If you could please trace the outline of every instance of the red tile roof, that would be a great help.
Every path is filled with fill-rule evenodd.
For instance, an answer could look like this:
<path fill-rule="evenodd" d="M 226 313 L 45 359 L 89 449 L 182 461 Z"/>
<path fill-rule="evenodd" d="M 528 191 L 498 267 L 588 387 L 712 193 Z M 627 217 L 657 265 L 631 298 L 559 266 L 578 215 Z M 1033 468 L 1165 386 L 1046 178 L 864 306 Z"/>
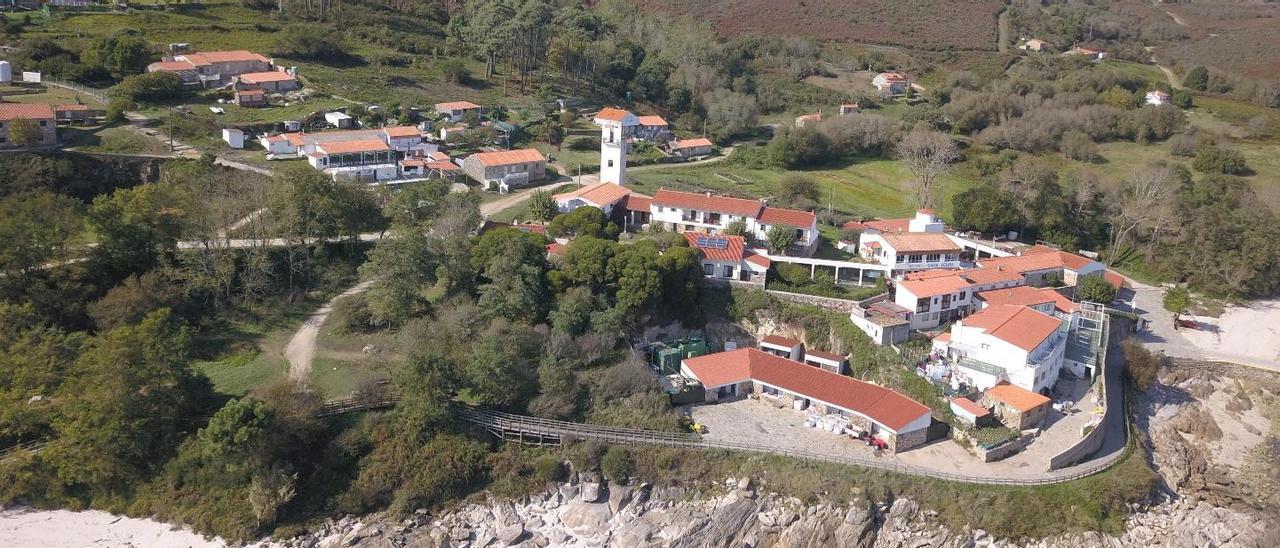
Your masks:
<path fill-rule="evenodd" d="M 741 236 L 721 235 L 713 235 L 691 232 L 682 233 L 691 247 L 699 250 L 705 259 L 718 262 L 740 262 L 744 257 L 745 241 Z M 698 247 L 698 239 L 717 240 L 727 240 L 727 245 L 723 248 L 707 246 L 703 247 Z"/>
<path fill-rule="evenodd" d="M 885 233 L 902 232 L 907 232 L 909 229 L 910 218 L 902 218 L 898 219 L 878 219 L 867 221 L 852 221 L 846 222 L 843 226 L 845 229 L 861 231 L 870 229 Z"/>
<path fill-rule="evenodd" d="M 385 151 L 390 149 L 386 143 L 380 140 L 354 140 L 352 141 L 339 141 L 322 143 L 316 146 L 326 154 L 332 154 L 362 152 Z"/>
<path fill-rule="evenodd" d="M 703 147 L 713 147 L 714 143 L 710 140 L 706 138 L 691 138 L 693 139 L 679 140 L 673 140 L 669 147 L 674 150 Z"/>
<path fill-rule="evenodd" d="M 202 52 L 186 54 L 179 56 L 185 59 L 191 63 L 199 66 L 208 65 L 216 63 L 224 63 L 256 61 L 269 64 L 270 60 L 262 55 L 244 50 L 236 50 L 234 51 L 222 51 Z"/>
<path fill-rule="evenodd" d="M 603 182 L 584 187 L 573 191 L 554 195 L 553 199 L 557 202 L 577 198 L 600 207 L 613 205 L 627 198 L 630 194 L 630 190 L 620 185 L 607 182 Z"/>
<path fill-rule="evenodd" d="M 148 70 L 153 71 L 162 71 L 171 72 L 191 70 L 195 70 L 196 66 L 192 63 L 187 61 L 161 61 L 148 64 Z"/>
<path fill-rule="evenodd" d="M 789 209 L 769 207 L 764 207 L 757 220 L 761 223 L 771 225 L 784 225 L 793 226 L 799 228 L 807 228 L 813 226 L 816 221 L 816 215 L 811 212 Z"/>
<path fill-rule="evenodd" d="M 239 77 L 242 82 L 251 83 L 278 82 L 287 81 L 296 81 L 294 77 L 282 71 L 266 71 L 264 72 L 258 72 L 242 74 Z"/>
<path fill-rule="evenodd" d="M 906 232 L 902 233 L 886 233 L 879 236 L 888 246 L 893 248 L 898 254 L 909 253 L 940 252 L 959 252 L 962 248 L 946 235 L 939 233 L 917 233 Z"/>
<path fill-rule="evenodd" d="M 953 275 L 934 277 L 922 279 L 904 279 L 896 283 L 899 289 L 904 289 L 917 298 L 923 298 L 955 293 L 973 286 L 972 282 L 960 275 Z"/>
<path fill-rule="evenodd" d="M 1062 325 L 1061 320 L 1025 306 L 1002 304 L 988 307 L 959 321 L 965 327 L 982 328 L 986 333 L 1029 352 L 1033 350 L 1057 331 Z"/>
<path fill-rule="evenodd" d="M 1052 288 L 1036 288 L 1028 286 L 1017 286 L 1008 288 L 989 290 L 977 293 L 976 297 L 983 300 L 990 306 L 1005 304 L 1012 305 L 1029 306 L 1052 303 L 1057 310 L 1066 313 L 1076 312 L 1079 306 Z"/>
<path fill-rule="evenodd" d="M 987 390 L 986 394 L 992 398 L 1025 413 L 1041 406 L 1049 404 L 1051 400 L 1044 396 L 1017 386 L 1010 384 L 1006 381 L 1002 381 Z"/>
<path fill-rule="evenodd" d="M 618 122 L 622 121 L 627 117 L 633 115 L 630 112 L 622 109 L 607 107 L 598 112 L 594 118 Z"/>
<path fill-rule="evenodd" d="M 17 119 L 27 119 L 31 120 L 52 119 L 56 116 L 53 107 L 47 104 L 39 103 L 0 103 L 0 121 L 7 121 Z"/>
<path fill-rule="evenodd" d="M 884 72 L 879 75 L 886 81 L 891 82 L 905 82 L 909 80 L 906 77 L 899 73 L 895 72 Z"/>
<path fill-rule="evenodd" d="M 646 116 L 639 116 L 638 119 L 641 125 L 646 126 L 669 126 L 668 122 L 660 116 L 654 115 L 648 115 Z"/>
<path fill-rule="evenodd" d="M 549 255 L 560 256 L 564 254 L 566 246 L 557 242 L 553 242 L 546 245 L 546 250 Z"/>
<path fill-rule="evenodd" d="M 991 414 L 989 410 L 967 398 L 961 397 L 953 397 L 951 402 L 963 410 L 977 417 L 982 417 Z"/>
<path fill-rule="evenodd" d="M 863 415 L 892 430 L 898 431 L 914 421 L 928 416 L 931 412 L 928 407 L 892 390 L 770 354 L 753 347 L 686 359 L 682 362 L 705 386 L 711 388 L 754 380 Z"/>
<path fill-rule="evenodd" d="M 745 259 L 747 262 L 768 269 L 771 265 L 771 260 L 767 257 L 755 253 L 751 251 L 746 251 L 745 254 L 747 255 Z"/>
<path fill-rule="evenodd" d="M 652 197 L 632 192 L 626 198 L 623 203 L 623 207 L 628 211 L 633 211 L 649 213 L 652 202 Z"/>
<path fill-rule="evenodd" d="M 454 101 L 450 102 L 438 103 L 434 105 L 437 111 L 444 110 L 463 110 L 478 109 L 482 106 L 466 101 Z"/>
<path fill-rule="evenodd" d="M 746 217 L 756 217 L 762 209 L 761 201 L 717 196 L 709 194 L 701 194 L 659 189 L 653 196 L 652 201 L 654 205 L 713 212 L 736 215 Z"/>
<path fill-rule="evenodd" d="M 424 166 L 428 169 L 442 171 L 446 172 L 451 171 L 459 171 L 462 169 L 450 160 L 443 160 L 441 161 L 433 161 L 429 162 Z"/>
<path fill-rule="evenodd" d="M 422 132 L 417 127 L 409 125 L 403 126 L 395 126 L 383 128 L 383 131 L 391 138 L 416 137 L 422 137 Z"/>
<path fill-rule="evenodd" d="M 801 341 L 776 335 L 771 335 L 761 338 L 760 343 L 766 343 L 781 347 L 792 348 L 801 344 Z"/>
<path fill-rule="evenodd" d="M 55 111 L 83 111 L 96 110 L 89 105 L 83 104 L 61 104 L 54 107 Z"/>
<path fill-rule="evenodd" d="M 488 166 L 504 165 L 535 162 L 545 161 L 545 157 L 540 152 L 535 149 L 521 149 L 517 150 L 486 152 L 475 153 L 467 158 L 469 159 L 474 158 L 483 165 Z"/>
<path fill-rule="evenodd" d="M 1097 262 L 1088 258 L 1041 245 L 1036 245 L 1024 251 L 1022 255 L 978 260 L 979 265 L 985 268 L 1002 268 L 1023 273 L 1049 270 L 1066 269 L 1078 272 Z"/>

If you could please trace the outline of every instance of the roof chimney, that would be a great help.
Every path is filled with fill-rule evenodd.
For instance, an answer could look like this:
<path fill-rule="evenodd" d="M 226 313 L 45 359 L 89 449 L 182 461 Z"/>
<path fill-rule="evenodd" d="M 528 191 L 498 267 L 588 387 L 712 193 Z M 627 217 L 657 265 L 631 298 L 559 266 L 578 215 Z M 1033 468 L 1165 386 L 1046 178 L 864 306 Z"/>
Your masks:
<path fill-rule="evenodd" d="M 711 192 L 707 191 L 705 191 L 705 196 L 710 197 L 712 196 Z"/>

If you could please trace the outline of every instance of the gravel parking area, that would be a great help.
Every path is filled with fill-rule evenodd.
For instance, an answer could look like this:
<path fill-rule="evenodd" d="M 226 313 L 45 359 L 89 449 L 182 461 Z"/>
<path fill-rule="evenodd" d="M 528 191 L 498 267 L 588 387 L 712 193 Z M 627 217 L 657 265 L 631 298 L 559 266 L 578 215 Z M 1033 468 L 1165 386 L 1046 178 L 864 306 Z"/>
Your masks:
<path fill-rule="evenodd" d="M 749 399 L 693 406 L 689 409 L 695 421 L 707 427 L 706 438 L 775 447 L 782 449 L 837 455 L 859 454 L 893 460 L 946 472 L 993 478 L 1040 478 L 1047 469 L 1049 458 L 1079 440 L 1081 428 L 1093 418 L 1093 406 L 1086 396 L 1081 396 L 1078 413 L 1067 415 L 1052 410 L 1041 436 L 1024 451 L 997 462 L 984 463 L 955 442 L 945 439 L 894 455 L 887 452 L 878 453 L 863 442 L 840 435 L 804 426 L 804 412 L 775 407 L 770 403 Z"/>

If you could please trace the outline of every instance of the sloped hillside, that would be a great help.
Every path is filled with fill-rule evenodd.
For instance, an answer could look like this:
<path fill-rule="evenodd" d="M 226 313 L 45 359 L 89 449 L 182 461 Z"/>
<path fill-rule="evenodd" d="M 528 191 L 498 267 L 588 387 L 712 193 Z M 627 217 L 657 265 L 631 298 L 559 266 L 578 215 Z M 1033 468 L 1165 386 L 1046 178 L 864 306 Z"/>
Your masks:
<path fill-rule="evenodd" d="M 643 9 L 672 16 L 686 16 L 711 21 L 720 35 L 765 34 L 808 36 L 823 40 L 875 43 L 925 49 L 996 50 L 997 16 L 1004 3 L 997 0 L 702 0 L 695 2 L 684 0 L 632 0 Z"/>

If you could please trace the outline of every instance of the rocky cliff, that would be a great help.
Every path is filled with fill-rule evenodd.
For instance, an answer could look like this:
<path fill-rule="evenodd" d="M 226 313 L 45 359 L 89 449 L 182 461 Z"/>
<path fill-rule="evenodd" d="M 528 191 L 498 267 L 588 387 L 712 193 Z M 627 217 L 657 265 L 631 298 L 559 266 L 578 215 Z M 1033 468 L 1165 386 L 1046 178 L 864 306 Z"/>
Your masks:
<path fill-rule="evenodd" d="M 695 492 L 647 485 L 624 486 L 603 484 L 590 474 L 519 501 L 492 500 L 465 505 L 435 516 L 422 509 L 406 519 L 394 520 L 381 516 L 347 517 L 322 524 L 312 533 L 284 543 L 297 548 L 435 546 L 443 547 L 644 546 L 692 547 L 699 546 L 910 548 L 931 547 L 1062 547 L 1135 546 L 1254 548 L 1280 546 L 1280 495 L 1280 444 L 1275 417 L 1280 414 L 1280 384 L 1274 377 L 1222 367 L 1184 365 L 1162 373 L 1160 381 L 1135 402 L 1138 426 L 1164 484 L 1146 507 L 1134 507 L 1121 537 L 1091 531 L 1035 540 L 995 538 L 983 530 L 952 530 L 940 524 L 935 513 L 908 499 L 856 505 L 804 504 L 799 500 L 756 489 L 749 478 L 726 480 Z"/>

